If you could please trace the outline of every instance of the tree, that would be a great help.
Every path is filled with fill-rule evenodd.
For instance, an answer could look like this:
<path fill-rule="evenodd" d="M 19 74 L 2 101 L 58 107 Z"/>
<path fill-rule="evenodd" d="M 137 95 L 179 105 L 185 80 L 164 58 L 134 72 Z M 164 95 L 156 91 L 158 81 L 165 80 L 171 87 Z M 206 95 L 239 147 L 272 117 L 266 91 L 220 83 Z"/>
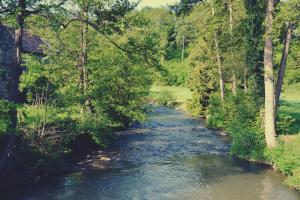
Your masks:
<path fill-rule="evenodd" d="M 276 19 L 277 24 L 279 25 L 279 29 L 283 27 L 284 33 L 283 46 L 280 63 L 276 86 L 275 99 L 275 111 L 277 110 L 279 103 L 285 73 L 287 65 L 287 59 L 289 54 L 293 33 L 293 31 L 297 28 L 300 21 L 300 16 L 299 12 L 300 6 L 300 2 L 297 0 L 291 0 L 286 2 L 281 2 L 277 5 L 279 12 L 278 10 L 278 15 Z"/>
<path fill-rule="evenodd" d="M 10 74 L 9 91 L 8 99 L 12 102 L 17 103 L 23 102 L 20 97 L 19 86 L 20 76 L 22 72 L 22 44 L 23 32 L 26 18 L 32 15 L 43 14 L 50 12 L 51 9 L 56 8 L 64 4 L 65 0 L 61 0 L 53 4 L 44 3 L 39 1 L 33 0 L 3 0 L 0 4 L 0 15 L 11 15 L 15 16 L 17 27 L 14 34 L 14 44 L 16 52 L 16 59 L 15 63 L 12 67 Z M 2 155 L 0 163 L 0 168 L 3 166 L 11 151 L 15 142 L 16 137 L 15 130 L 17 126 L 17 110 L 13 109 L 10 113 L 10 119 L 13 132 L 11 133 L 6 145 L 6 150 L 4 151 L 4 155 Z"/>
<path fill-rule="evenodd" d="M 218 66 L 219 81 L 220 87 L 220 94 L 221 100 L 224 100 L 225 95 L 225 91 L 223 75 L 223 66 L 220 49 L 219 44 L 218 34 L 222 31 L 220 29 L 217 24 L 213 33 L 214 42 L 215 46 L 216 57 Z M 211 12 L 213 17 L 215 17 L 215 9 L 214 0 L 211 0 Z"/>
<path fill-rule="evenodd" d="M 263 24 L 265 16 L 265 10 L 266 8 L 265 1 L 255 0 L 246 0 L 244 1 L 246 12 L 246 16 L 242 23 L 242 27 L 240 30 L 244 36 L 245 44 L 245 59 L 244 80 L 244 90 L 253 95 L 258 99 L 264 96 L 264 87 L 260 87 L 264 84 L 263 65 L 263 45 L 264 41 L 263 40 L 264 28 Z"/>
<path fill-rule="evenodd" d="M 281 91 L 282 89 L 283 81 L 286 68 L 287 61 L 290 45 L 291 40 L 292 36 L 292 26 L 290 22 L 288 22 L 286 34 L 284 41 L 284 47 L 282 52 L 282 56 L 280 64 L 276 86 L 275 97 L 275 110 L 276 112 L 279 103 Z"/>
<path fill-rule="evenodd" d="M 233 33 L 233 11 L 234 13 L 233 8 L 233 4 L 232 0 L 228 0 L 229 14 L 229 26 L 231 39 L 232 41 Z M 235 70 L 233 68 L 232 73 L 232 92 L 235 97 L 237 94 L 237 75 Z M 231 52 L 232 58 L 233 56 L 233 52 Z"/>
<path fill-rule="evenodd" d="M 276 147 L 277 145 L 275 126 L 275 107 L 274 102 L 275 104 L 274 91 L 274 83 L 273 60 L 273 47 L 272 32 L 274 12 L 274 0 L 268 0 L 267 2 L 266 21 L 265 39 L 264 54 L 264 65 L 265 73 L 264 71 L 265 85 L 265 122 L 264 120 L 265 126 L 265 136 L 268 148 Z"/>
<path fill-rule="evenodd" d="M 189 14 L 190 12 L 195 6 L 196 5 L 202 2 L 204 0 L 180 0 L 179 2 L 175 4 L 170 6 L 170 10 L 178 16 L 185 15 Z"/>

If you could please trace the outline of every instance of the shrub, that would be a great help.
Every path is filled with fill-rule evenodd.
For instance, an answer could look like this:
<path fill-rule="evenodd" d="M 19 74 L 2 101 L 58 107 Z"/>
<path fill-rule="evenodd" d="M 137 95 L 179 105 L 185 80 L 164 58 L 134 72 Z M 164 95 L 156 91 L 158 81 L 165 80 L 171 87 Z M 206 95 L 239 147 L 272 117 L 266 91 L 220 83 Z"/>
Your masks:
<path fill-rule="evenodd" d="M 5 134 L 9 132 L 10 126 L 10 112 L 15 109 L 16 109 L 15 105 L 5 100 L 0 100 L 0 136 Z"/>
<path fill-rule="evenodd" d="M 161 105 L 168 105 L 169 102 L 174 101 L 176 100 L 174 96 L 173 96 L 171 92 L 167 91 L 163 91 L 165 92 L 159 93 L 159 94 L 156 100 L 157 100 L 157 103 Z"/>
<path fill-rule="evenodd" d="M 293 170 L 293 176 L 289 176 L 286 181 L 287 184 L 296 189 L 299 191 L 300 191 L 300 167 L 296 168 L 298 169 Z"/>
<path fill-rule="evenodd" d="M 121 126 L 120 124 L 114 123 L 105 118 L 100 116 L 96 117 L 89 115 L 91 116 L 86 116 L 84 120 L 79 124 L 80 133 L 87 135 L 94 143 L 102 147 L 107 147 L 107 146 L 110 142 L 111 139 L 112 141 L 112 134 L 113 130 Z"/>
<path fill-rule="evenodd" d="M 154 77 L 155 84 L 159 85 L 163 85 L 182 86 L 186 86 L 189 78 L 189 75 L 192 70 L 192 66 L 187 62 L 182 62 L 178 60 L 171 60 L 165 62 L 164 66 L 167 71 L 168 72 L 162 75 L 161 73 L 154 73 Z"/>
<path fill-rule="evenodd" d="M 272 162 L 277 169 L 284 174 L 288 176 L 287 180 L 286 182 L 291 186 L 296 188 L 300 191 L 300 134 L 296 136 L 296 138 L 291 141 L 285 143 L 281 142 L 279 146 L 275 148 L 268 150 L 267 150 L 265 154 L 268 161 Z"/>
<path fill-rule="evenodd" d="M 191 116 L 200 117 L 204 117 L 206 113 L 206 108 L 200 103 L 201 99 L 200 101 L 200 96 L 194 93 L 193 92 L 191 102 L 188 103 L 188 111 L 193 115 Z"/>
<path fill-rule="evenodd" d="M 277 116 L 276 125 L 276 130 L 279 135 L 285 135 L 290 133 L 290 128 L 295 121 L 296 121 L 291 115 L 287 114 L 280 114 Z"/>
<path fill-rule="evenodd" d="M 294 170 L 299 167 L 300 167 L 300 136 L 298 135 L 296 139 L 293 141 L 283 143 L 283 142 L 277 147 L 266 151 L 266 155 L 267 159 L 273 163 L 280 171 L 286 175 L 292 175 Z"/>
<path fill-rule="evenodd" d="M 249 95 L 240 94 L 239 96 L 227 96 L 222 102 L 217 94 L 210 97 L 210 104 L 208 108 L 207 115 L 207 123 L 209 127 L 214 128 L 218 128 L 223 129 L 229 133 L 232 139 L 231 154 L 239 156 L 246 158 L 257 159 L 261 160 L 263 157 L 265 146 L 264 136 L 261 122 L 262 122 L 259 110 L 255 100 Z"/>
<path fill-rule="evenodd" d="M 191 113 L 195 116 L 201 116 L 205 115 L 206 110 L 209 104 L 210 103 L 214 103 L 218 104 L 216 95 L 212 95 L 211 93 L 215 90 L 217 82 L 214 78 L 212 70 L 208 66 L 201 64 L 197 64 L 193 70 L 190 77 L 188 85 L 191 90 L 193 93 L 192 100 L 189 106 L 189 109 Z M 214 99 L 210 101 L 210 97 L 214 98 Z M 219 106 L 214 106 L 212 107 L 216 108 Z"/>

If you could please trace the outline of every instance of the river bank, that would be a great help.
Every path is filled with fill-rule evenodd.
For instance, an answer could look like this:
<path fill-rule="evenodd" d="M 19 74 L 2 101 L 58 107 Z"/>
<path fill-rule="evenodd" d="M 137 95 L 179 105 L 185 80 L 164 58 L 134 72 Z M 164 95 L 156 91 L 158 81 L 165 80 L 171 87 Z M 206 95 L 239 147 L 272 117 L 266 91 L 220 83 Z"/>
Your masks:
<path fill-rule="evenodd" d="M 279 142 L 279 146 L 277 148 L 270 150 L 266 150 L 263 156 L 259 159 L 248 157 L 242 156 L 237 154 L 236 156 L 242 159 L 244 159 L 254 163 L 261 163 L 269 166 L 273 168 L 273 170 L 278 172 L 282 174 L 285 178 L 285 183 L 290 187 L 300 192 L 300 147 L 299 149 L 300 143 L 300 134 L 296 135 L 282 135 L 278 137 Z M 191 115 L 188 108 L 187 102 L 166 101 L 166 105 L 175 109 L 180 110 L 190 115 Z M 230 133 L 225 129 L 216 128 L 212 127 L 208 127 L 211 129 L 216 130 L 223 136 L 229 136 L 230 138 Z M 297 129 L 298 124 L 297 123 L 291 128 L 292 130 Z M 284 112 L 286 109 L 286 107 L 283 107 Z M 300 120 L 296 117 L 296 121 Z M 203 120 L 207 119 L 201 118 Z"/>
<path fill-rule="evenodd" d="M 282 184 L 282 177 L 264 165 L 253 163 L 233 157 L 229 155 L 230 144 L 227 137 L 220 136 L 218 132 L 205 128 L 204 121 L 188 116 L 181 111 L 164 107 L 156 107 L 153 113 L 149 114 L 149 120 L 142 124 L 120 132 L 117 138 L 107 150 L 90 155 L 84 159 L 85 163 L 81 163 L 83 167 L 76 172 L 61 176 L 51 182 L 42 184 L 15 196 L 13 200 L 34 200 L 53 199 L 57 200 L 108 199 L 191 199 L 211 199 L 238 200 L 242 195 L 244 200 L 257 199 L 269 200 L 283 199 L 296 200 L 300 199 L 300 195 Z M 111 158 L 109 168 L 93 168 L 91 160 L 101 160 L 97 154 L 102 155 L 107 162 Z"/>

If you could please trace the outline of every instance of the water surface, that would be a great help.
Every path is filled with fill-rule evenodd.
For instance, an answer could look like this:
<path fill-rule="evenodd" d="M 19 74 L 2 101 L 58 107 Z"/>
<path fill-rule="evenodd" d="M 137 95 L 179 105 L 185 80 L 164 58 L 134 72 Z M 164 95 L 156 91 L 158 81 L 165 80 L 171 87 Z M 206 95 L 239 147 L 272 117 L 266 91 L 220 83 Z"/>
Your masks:
<path fill-rule="evenodd" d="M 216 131 L 205 128 L 204 122 L 190 117 L 179 111 L 162 107 L 157 107 L 147 123 L 123 132 L 117 142 L 113 144 L 112 149 L 120 153 L 120 165 L 108 170 L 98 170 L 79 172 L 63 176 L 58 180 L 31 190 L 15 198 L 22 200 L 126 200 L 226 200 L 300 200 L 300 195 L 283 184 L 283 178 L 278 174 L 265 166 L 251 163 L 228 156 L 230 145 L 225 137 L 220 136 Z"/>

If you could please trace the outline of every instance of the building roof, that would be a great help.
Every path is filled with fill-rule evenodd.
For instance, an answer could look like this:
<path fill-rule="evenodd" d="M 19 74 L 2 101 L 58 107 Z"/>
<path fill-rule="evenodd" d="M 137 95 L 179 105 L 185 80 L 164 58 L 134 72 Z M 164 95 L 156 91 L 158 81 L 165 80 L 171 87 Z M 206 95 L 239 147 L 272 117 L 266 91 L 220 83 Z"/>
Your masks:
<path fill-rule="evenodd" d="M 45 43 L 39 36 L 32 34 L 26 30 L 25 29 L 23 33 L 22 46 L 22 50 L 26 53 L 44 54 L 42 47 L 43 45 L 44 47 Z"/>
<path fill-rule="evenodd" d="M 42 48 L 46 43 L 38 36 L 33 34 L 29 31 L 25 29 L 23 30 L 22 45 L 22 52 L 26 53 L 41 54 L 41 55 L 45 53 L 44 52 Z M 11 36 L 14 40 L 15 33 L 14 35 L 14 29 L 11 28 L 7 26 L 5 26 L 9 31 L 11 35 Z"/>

